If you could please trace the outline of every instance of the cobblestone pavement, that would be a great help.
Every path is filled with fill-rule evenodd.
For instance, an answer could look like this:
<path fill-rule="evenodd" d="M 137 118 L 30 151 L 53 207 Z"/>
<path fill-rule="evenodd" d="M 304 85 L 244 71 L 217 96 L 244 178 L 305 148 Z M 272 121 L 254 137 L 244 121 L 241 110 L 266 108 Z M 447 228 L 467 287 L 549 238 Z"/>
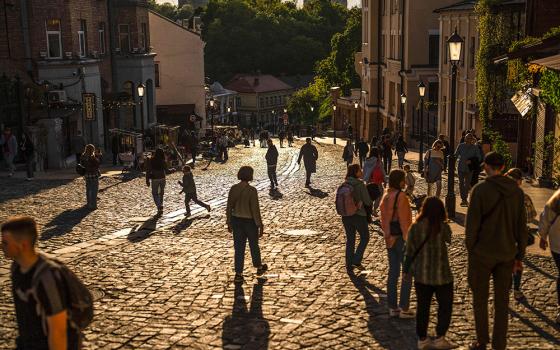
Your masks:
<path fill-rule="evenodd" d="M 340 148 L 319 143 L 319 172 L 312 180 L 314 189 L 304 189 L 304 173 L 295 163 L 296 149 L 280 149 L 280 193 L 269 193 L 265 166 L 262 161 L 265 150 L 256 148 L 237 148 L 230 153 L 230 160 L 226 165 L 212 164 L 207 171 L 195 170 L 200 199 L 211 201 L 215 209 L 209 215 L 197 208 L 193 219 L 182 219 L 182 202 L 176 182 L 180 174 L 171 175 L 168 182 L 165 215 L 158 221 L 150 217 L 156 212 L 143 179 L 133 179 L 122 184 L 116 177 L 103 180 L 100 209 L 87 215 L 76 210 L 83 204 L 81 180 L 69 182 L 27 183 L 2 179 L 0 191 L 0 219 L 15 213 L 30 213 L 37 216 L 46 235 L 40 242 L 41 248 L 62 257 L 88 284 L 96 297 L 96 318 L 85 334 L 87 349 L 123 348 L 128 349 L 210 349 L 214 348 L 235 349 L 414 349 L 415 343 L 414 320 L 390 319 L 387 312 L 385 288 L 387 260 L 383 239 L 373 231 L 364 261 L 368 274 L 349 277 L 344 267 L 344 235 L 341 222 L 334 209 L 334 193 L 344 174 Z M 262 257 L 271 267 L 263 283 L 256 280 L 247 255 L 245 272 L 246 282 L 237 288 L 233 283 L 233 243 L 225 227 L 225 197 L 240 164 L 251 164 L 256 168 L 255 184 L 259 190 L 266 235 L 261 241 Z M 511 304 L 509 349 L 551 349 L 560 347 L 560 332 L 553 319 L 556 310 L 555 269 L 550 258 L 530 255 L 527 259 L 523 285 L 528 302 Z M 474 339 L 474 325 L 466 279 L 466 255 L 459 231 L 453 240 L 450 253 L 455 279 L 455 304 L 449 337 L 463 346 Z M 11 348 L 16 334 L 13 305 L 6 260 L 0 260 L 0 348 Z"/>

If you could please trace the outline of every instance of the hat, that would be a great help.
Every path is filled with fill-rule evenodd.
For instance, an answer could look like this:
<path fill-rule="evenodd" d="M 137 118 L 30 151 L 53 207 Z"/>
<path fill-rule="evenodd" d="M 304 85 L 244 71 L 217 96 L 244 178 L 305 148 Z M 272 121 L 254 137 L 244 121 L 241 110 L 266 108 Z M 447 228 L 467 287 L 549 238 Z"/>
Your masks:
<path fill-rule="evenodd" d="M 503 156 L 500 154 L 496 152 L 490 152 L 485 156 L 484 161 L 484 163 L 489 166 L 497 168 L 501 167 L 505 165 L 505 161 Z"/>

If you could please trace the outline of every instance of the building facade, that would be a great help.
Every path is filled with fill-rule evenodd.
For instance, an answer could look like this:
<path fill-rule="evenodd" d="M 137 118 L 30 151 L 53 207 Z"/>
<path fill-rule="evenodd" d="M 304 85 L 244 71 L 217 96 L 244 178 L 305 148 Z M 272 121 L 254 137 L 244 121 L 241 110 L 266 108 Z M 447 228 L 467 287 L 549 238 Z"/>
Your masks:
<path fill-rule="evenodd" d="M 22 82 L 19 101 L 22 112 L 18 123 L 0 113 L 3 126 L 17 126 L 20 133 L 24 126 L 41 126 L 46 132 L 44 158 L 48 160 L 48 168 L 64 167 L 66 156 L 70 154 L 70 140 L 80 132 L 88 142 L 105 149 L 109 144 L 109 129 L 115 127 L 139 129 L 155 119 L 155 93 L 148 88 L 144 98 L 144 121 L 140 120 L 140 106 L 137 94 L 137 85 L 153 80 L 153 58 L 155 54 L 150 52 L 148 36 L 149 26 L 146 0 L 106 1 L 70 0 L 36 1 L 14 0 L 7 6 L 0 7 L 0 14 L 8 25 L 1 29 L 6 33 L 0 40 L 0 72 L 10 78 L 19 77 Z"/>
<path fill-rule="evenodd" d="M 294 91 L 292 87 L 272 75 L 249 75 L 239 74 L 224 86 L 226 89 L 234 91 L 238 94 L 236 103 L 241 125 L 264 127 L 270 130 L 276 129 L 281 123 L 280 119 L 284 114 L 283 110 L 287 107 L 288 99 Z"/>
<path fill-rule="evenodd" d="M 206 127 L 205 108 L 204 67 L 204 43 L 199 34 L 192 31 L 150 10 L 149 14 L 150 32 L 150 41 L 157 55 L 155 62 L 155 78 L 153 84 L 156 93 L 158 121 L 167 124 L 178 125 L 190 130 Z"/>
<path fill-rule="evenodd" d="M 215 108 L 214 106 L 213 117 L 215 122 L 227 124 L 239 123 L 239 116 L 237 110 L 237 102 L 238 96 L 237 92 L 225 88 L 218 82 L 214 82 L 209 88 L 209 92 L 207 100 L 207 107 L 210 100 L 214 100 Z"/>

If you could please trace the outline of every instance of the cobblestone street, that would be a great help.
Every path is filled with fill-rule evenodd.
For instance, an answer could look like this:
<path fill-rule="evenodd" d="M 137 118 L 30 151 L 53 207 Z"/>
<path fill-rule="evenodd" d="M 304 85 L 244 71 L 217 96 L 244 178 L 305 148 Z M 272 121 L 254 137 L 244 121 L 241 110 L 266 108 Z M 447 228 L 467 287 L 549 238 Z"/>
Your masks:
<path fill-rule="evenodd" d="M 345 237 L 341 221 L 335 210 L 334 194 L 345 173 L 341 147 L 318 142 L 318 172 L 312 179 L 312 189 L 304 188 L 305 172 L 296 165 L 299 148 L 280 148 L 278 169 L 280 194 L 270 192 L 264 159 L 265 149 L 237 147 L 231 150 L 227 164 L 212 163 L 206 171 L 198 163 L 194 172 L 199 198 L 210 203 L 213 209 L 210 214 L 195 205 L 194 217 L 184 219 L 184 205 L 178 182 L 181 175 L 176 173 L 167 177 L 164 215 L 158 220 L 151 216 L 157 212 L 143 177 L 124 179 L 119 175 L 104 176 L 100 182 L 99 209 L 92 213 L 82 209 L 85 199 L 83 180 L 39 180 L 31 182 L 3 177 L 0 181 L 0 220 L 14 214 L 28 214 L 37 217 L 43 233 L 38 247 L 62 258 L 86 282 L 95 296 L 95 320 L 85 333 L 85 349 L 211 349 L 215 348 L 234 349 L 414 349 L 416 345 L 415 321 L 389 318 L 386 300 L 387 255 L 383 238 L 371 227 L 371 239 L 364 258 L 366 273 L 360 276 L 348 275 L 344 266 Z M 511 302 L 509 341 L 508 349 L 560 349 L 560 330 L 554 321 L 556 309 L 555 268 L 551 257 L 529 254 L 526 261 L 522 287 L 528 300 L 522 303 Z M 263 260 L 270 266 L 265 281 L 257 281 L 247 260 L 245 267 L 245 284 L 236 288 L 233 282 L 233 242 L 225 227 L 225 203 L 229 187 L 235 183 L 237 170 L 246 163 L 256 169 L 254 184 L 258 189 L 265 230 L 261 245 Z M 449 255 L 455 278 L 454 311 L 449 337 L 463 347 L 474 340 L 475 333 L 470 294 L 466 277 L 466 255 L 462 229 L 456 229 Z M 0 348 L 13 348 L 17 331 L 9 275 L 9 262 L 0 257 Z M 420 182 L 417 191 L 424 191 L 426 183 Z"/>

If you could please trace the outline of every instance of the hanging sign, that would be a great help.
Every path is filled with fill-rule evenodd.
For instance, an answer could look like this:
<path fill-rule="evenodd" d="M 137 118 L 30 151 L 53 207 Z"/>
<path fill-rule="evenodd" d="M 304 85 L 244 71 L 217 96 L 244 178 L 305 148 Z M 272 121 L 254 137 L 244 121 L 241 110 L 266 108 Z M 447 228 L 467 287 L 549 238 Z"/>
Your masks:
<path fill-rule="evenodd" d="M 96 106 L 95 102 L 96 98 L 94 93 L 83 93 L 82 95 L 83 111 L 83 115 L 85 120 L 88 121 L 94 121 L 96 116 Z"/>

